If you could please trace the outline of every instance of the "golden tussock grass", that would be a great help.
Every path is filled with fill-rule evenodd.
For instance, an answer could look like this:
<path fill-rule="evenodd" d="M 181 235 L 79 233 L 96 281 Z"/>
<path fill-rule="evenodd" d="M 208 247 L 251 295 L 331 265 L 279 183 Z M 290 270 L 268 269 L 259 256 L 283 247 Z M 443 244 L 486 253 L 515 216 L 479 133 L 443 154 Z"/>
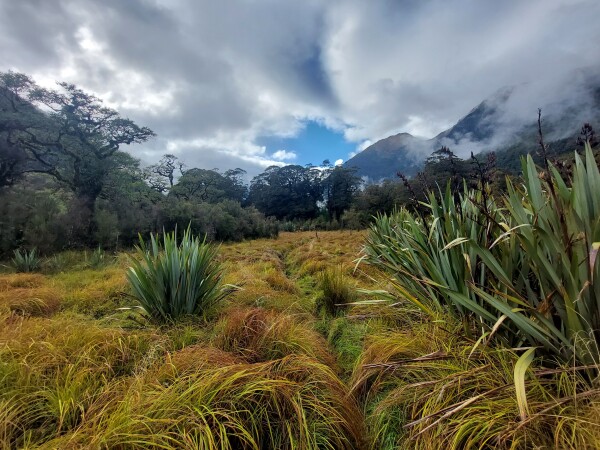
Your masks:
<path fill-rule="evenodd" d="M 16 288 L 34 288 L 43 286 L 46 283 L 47 277 L 41 274 L 33 273 L 19 273 L 15 274 L 10 274 L 0 275 L 0 292 L 10 290 Z"/>
<path fill-rule="evenodd" d="M 179 377 L 186 376 L 208 368 L 217 368 L 246 363 L 245 359 L 239 356 L 229 352 L 202 344 L 187 347 L 172 353 L 167 353 L 165 363 L 150 374 L 163 382 L 172 381 Z"/>
<path fill-rule="evenodd" d="M 85 364 L 112 376 L 132 373 L 139 368 L 140 361 L 147 356 L 150 348 L 156 346 L 164 349 L 167 345 L 165 338 L 150 331 L 131 333 L 119 329 L 101 327 L 82 317 L 64 317 L 56 316 L 50 319 L 44 318 L 24 318 L 5 327 L 0 331 L 0 352 L 4 357 L 19 361 L 24 367 L 29 366 L 41 372 L 47 373 L 64 365 L 75 364 Z"/>
<path fill-rule="evenodd" d="M 334 359 L 330 353 L 325 339 L 308 324 L 300 321 L 292 315 L 262 308 L 230 309 L 216 325 L 214 331 L 213 346 L 238 355 L 249 362 L 266 361 L 276 359 L 293 354 L 298 354 L 310 356 L 329 366 L 334 366 Z"/>
<path fill-rule="evenodd" d="M 278 360 L 254 364 L 240 364 L 201 369 L 189 375 L 176 378 L 170 383 L 155 381 L 148 377 L 136 379 L 117 403 L 108 396 L 97 401 L 82 424 L 71 432 L 47 442 L 48 448 L 77 448 L 83 445 L 93 448 L 122 448 L 251 449 L 267 448 L 278 449 L 362 449 L 364 436 L 362 414 L 344 386 L 330 369 L 311 358 L 295 355 Z"/>
<path fill-rule="evenodd" d="M 286 275 L 278 271 L 270 270 L 265 273 L 264 277 L 265 281 L 269 284 L 269 286 L 277 291 L 282 291 L 294 294 L 298 293 L 298 288 L 295 283 L 286 276 Z"/>
<path fill-rule="evenodd" d="M 293 280 L 291 280 L 281 273 L 265 271 L 262 267 L 256 267 L 256 265 L 251 265 L 247 266 L 238 266 L 235 271 L 230 271 L 225 280 L 226 282 L 241 287 L 229 297 L 226 302 L 232 305 L 245 306 L 261 306 L 282 311 L 286 311 L 303 312 L 309 309 L 308 301 L 300 296 L 298 288 Z"/>
<path fill-rule="evenodd" d="M 114 312 L 116 308 L 123 305 L 123 299 L 129 289 L 124 270 L 117 267 L 109 267 L 102 270 L 83 270 L 71 272 L 64 272 L 53 277 L 54 285 L 65 292 L 64 299 L 64 308 L 80 313 L 84 313 L 97 317 Z"/>
<path fill-rule="evenodd" d="M 34 288 L 17 288 L 5 291 L 0 291 L 0 308 L 4 308 L 12 312 L 20 315 L 43 316 L 48 316 L 57 312 L 61 305 L 61 293 L 57 289 L 49 287 L 36 287 Z"/>
<path fill-rule="evenodd" d="M 529 448 L 559 448 L 563 449 L 597 448 L 599 442 L 600 423 L 591 416 L 581 417 L 582 411 L 598 410 L 598 403 L 586 400 L 586 395 L 598 398 L 580 375 L 566 372 L 542 375 L 529 368 L 526 386 L 531 415 L 524 421 L 519 418 L 519 407 L 514 386 L 514 367 L 519 356 L 510 350 L 482 349 L 471 354 L 472 343 L 463 341 L 432 325 L 421 325 L 410 331 L 381 334 L 370 337 L 351 380 L 351 390 L 369 412 L 367 423 L 371 449 L 413 448 L 418 449 L 447 448 L 451 449 L 478 448 L 524 449 Z M 577 402 L 577 392 L 584 396 Z"/>
<path fill-rule="evenodd" d="M 25 318 L 7 323 L 0 331 L 0 399 L 4 402 L 0 425 L 0 448 L 26 447 L 28 442 L 42 442 L 49 437 L 74 429 L 84 421 L 88 410 L 118 379 L 126 379 L 143 372 L 157 361 L 162 359 L 167 344 L 164 338 L 151 332 L 128 333 L 121 330 L 100 327 L 82 317 L 65 317 L 55 316 L 51 319 L 41 318 Z M 19 417 L 16 421 L 10 417 Z"/>
<path fill-rule="evenodd" d="M 276 309 L 300 312 L 309 310 L 308 300 L 302 298 L 301 293 L 294 276 L 289 276 L 286 259 L 287 245 L 279 240 L 269 242 L 262 248 L 257 247 L 255 242 L 237 244 L 235 247 L 222 246 L 226 255 L 233 255 L 233 259 L 224 259 L 224 265 L 227 272 L 224 282 L 236 285 L 242 288 L 229 297 L 229 303 L 237 305 L 252 306 L 262 306 Z"/>
<path fill-rule="evenodd" d="M 95 270 L 76 265 L 53 275 L 9 274 L 0 276 L 0 448 L 77 449 L 81 448 L 246 449 L 384 449 L 543 448 L 579 449 L 600 448 L 600 393 L 594 383 L 570 369 L 549 371 L 534 363 L 525 375 L 529 415 L 522 421 L 514 387 L 514 368 L 519 352 L 481 348 L 471 354 L 473 343 L 462 336 L 462 327 L 445 316 L 429 323 L 422 314 L 384 292 L 390 286 L 379 270 L 362 263 L 354 271 L 364 238 L 364 232 L 327 232 L 283 233 L 277 238 L 222 245 L 220 258 L 227 270 L 226 282 L 240 286 L 215 317 L 196 318 L 157 328 L 130 310 L 115 312 L 119 306 L 134 306 L 124 275 L 126 260 Z M 316 317 L 314 309 L 321 273 L 336 267 L 343 276 L 344 293 L 361 304 L 348 306 L 341 315 Z M 359 288 L 379 290 L 366 296 Z M 362 300 L 386 300 L 372 304 Z"/>
<path fill-rule="evenodd" d="M 327 267 L 329 266 L 327 262 L 327 257 L 319 255 L 317 256 L 312 256 L 308 255 L 306 260 L 300 267 L 299 271 L 299 275 L 313 275 L 318 274 L 326 270 Z"/>

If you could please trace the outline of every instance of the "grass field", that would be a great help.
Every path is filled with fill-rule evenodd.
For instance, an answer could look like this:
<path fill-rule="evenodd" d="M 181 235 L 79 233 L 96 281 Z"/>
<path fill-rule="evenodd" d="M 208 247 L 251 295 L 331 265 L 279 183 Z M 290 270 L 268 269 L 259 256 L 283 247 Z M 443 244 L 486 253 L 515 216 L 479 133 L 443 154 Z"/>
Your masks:
<path fill-rule="evenodd" d="M 208 316 L 162 327 L 146 321 L 131 296 L 125 274 L 129 261 L 124 253 L 92 266 L 81 253 L 67 253 L 47 262 L 42 273 L 16 274 L 6 270 L 0 276 L 0 448 L 68 449 L 73 448 L 301 449 L 486 448 L 596 448 L 600 442 L 600 391 L 575 371 L 547 370 L 534 364 L 528 369 L 526 385 L 529 411 L 525 420 L 520 412 L 513 381 L 513 369 L 518 357 L 513 352 L 481 348 L 472 353 L 473 343 L 461 335 L 461 325 L 441 315 L 438 320 L 427 319 L 414 308 L 384 293 L 393 290 L 389 279 L 375 268 L 358 262 L 365 237 L 363 232 L 282 233 L 279 238 L 221 245 L 219 256 L 226 271 L 225 282 L 240 287 Z M 330 274 L 329 286 L 323 279 L 324 272 Z"/>

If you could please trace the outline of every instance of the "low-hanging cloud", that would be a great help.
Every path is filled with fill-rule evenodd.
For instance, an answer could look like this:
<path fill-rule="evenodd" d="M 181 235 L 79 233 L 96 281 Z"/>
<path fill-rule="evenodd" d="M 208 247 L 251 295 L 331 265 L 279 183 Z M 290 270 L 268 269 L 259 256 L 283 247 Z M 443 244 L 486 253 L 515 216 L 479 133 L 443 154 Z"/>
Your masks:
<path fill-rule="evenodd" d="M 175 153 L 189 165 L 225 168 L 242 167 L 255 174 L 271 164 L 282 164 L 292 159 L 290 154 L 270 153 L 256 143 L 263 136 L 294 137 L 307 120 L 314 120 L 340 132 L 360 150 L 368 143 L 403 131 L 429 138 L 448 128 L 482 100 L 506 85 L 522 93 L 505 104 L 497 120 L 508 130 L 543 106 L 549 111 L 580 104 L 584 96 L 571 74 L 578 68 L 594 68 L 600 59 L 599 1 L 593 0 L 496 0 L 412 1 L 309 0 L 300 2 L 230 0 L 226 2 L 182 0 L 55 0 L 0 1 L 0 38 L 1 70 L 15 69 L 33 75 L 38 82 L 49 86 L 55 79 L 73 82 L 93 92 L 127 116 L 157 131 L 158 139 L 132 152 L 147 162 L 157 161 L 165 152 Z"/>

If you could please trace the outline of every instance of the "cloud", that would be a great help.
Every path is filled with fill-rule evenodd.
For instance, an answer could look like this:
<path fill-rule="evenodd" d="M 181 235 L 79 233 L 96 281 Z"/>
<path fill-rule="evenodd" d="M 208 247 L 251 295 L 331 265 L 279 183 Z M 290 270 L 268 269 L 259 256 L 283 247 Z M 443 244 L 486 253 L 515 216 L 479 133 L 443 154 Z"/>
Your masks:
<path fill-rule="evenodd" d="M 515 96 L 502 111 L 501 122 L 508 127 L 534 115 L 537 106 L 546 105 L 549 110 L 568 101 L 578 103 L 584 94 L 574 87 L 567 98 L 561 86 L 571 81 L 574 68 L 595 66 L 600 59 L 600 28 L 595 25 L 600 13 L 600 2 L 593 0 L 497 0 L 411 1 L 309 0 L 298 2 L 232 0 L 225 2 L 186 0 L 55 0 L 23 0 L 0 2 L 0 52 L 3 56 L 0 70 L 16 69 L 32 75 L 43 85 L 52 85 L 54 80 L 69 81 L 95 93 L 125 115 L 154 130 L 159 138 L 130 150 L 146 162 L 157 161 L 164 152 L 173 151 L 191 166 L 226 169 L 240 166 L 254 173 L 269 165 L 294 159 L 283 149 L 268 155 L 268 150 L 256 144 L 264 136 L 295 137 L 309 119 L 340 132 L 360 150 L 368 143 L 402 131 L 430 138 L 453 124 L 473 107 L 503 86 L 521 86 L 524 95 Z"/>
<path fill-rule="evenodd" d="M 364 139 L 374 140 L 403 131 L 430 137 L 449 127 L 472 108 L 499 88 L 542 79 L 552 81 L 564 77 L 575 68 L 597 64 L 600 49 L 590 43 L 600 41 L 600 29 L 592 25 L 587 14 L 600 14 L 600 3 L 593 1 L 540 0 L 524 2 L 512 1 L 504 2 L 457 0 L 451 2 L 437 1 L 415 2 L 347 2 L 337 4 L 335 14 L 330 15 L 331 25 L 327 43 L 327 68 L 335 77 L 335 85 L 342 104 L 342 116 L 345 122 L 358 125 L 347 132 L 347 137 L 358 142 Z M 545 103 L 558 92 L 546 89 L 544 98 L 537 98 L 536 103 L 525 105 L 524 113 L 535 109 L 541 100 Z M 575 34 L 565 33 L 560 30 L 573 30 Z"/>
<path fill-rule="evenodd" d="M 275 152 L 274 152 L 272 156 L 275 160 L 282 161 L 284 161 L 295 160 L 297 157 L 296 153 L 289 151 L 283 150 L 279 150 Z"/>
<path fill-rule="evenodd" d="M 342 159 L 338 159 L 334 162 L 334 166 L 341 166 L 343 164 L 344 160 Z"/>

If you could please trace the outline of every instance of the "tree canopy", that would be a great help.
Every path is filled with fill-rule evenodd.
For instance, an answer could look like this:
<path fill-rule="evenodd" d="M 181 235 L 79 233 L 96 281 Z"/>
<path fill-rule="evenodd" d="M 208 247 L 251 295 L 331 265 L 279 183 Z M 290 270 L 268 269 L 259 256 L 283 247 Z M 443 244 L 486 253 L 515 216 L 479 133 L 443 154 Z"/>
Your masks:
<path fill-rule="evenodd" d="M 319 212 L 318 202 L 322 200 L 323 187 L 321 183 L 322 174 L 319 169 L 311 167 L 304 167 L 297 165 L 290 165 L 282 167 L 271 166 L 262 173 L 253 178 L 250 185 L 248 201 L 253 204 L 267 216 L 273 216 L 279 219 L 290 219 L 294 218 L 309 219 L 316 217 Z"/>
<path fill-rule="evenodd" d="M 36 172 L 49 175 L 70 189 L 91 209 L 102 188 L 106 176 L 114 167 L 113 157 L 123 145 L 142 143 L 155 135 L 149 128 L 139 126 L 129 119 L 121 117 L 118 112 L 103 105 L 101 100 L 71 84 L 60 82 L 57 89 L 48 89 L 37 86 L 27 75 L 12 72 L 0 73 L 0 130 L 3 140 L 18 156 L 19 162 L 11 166 L 15 174 Z"/>

